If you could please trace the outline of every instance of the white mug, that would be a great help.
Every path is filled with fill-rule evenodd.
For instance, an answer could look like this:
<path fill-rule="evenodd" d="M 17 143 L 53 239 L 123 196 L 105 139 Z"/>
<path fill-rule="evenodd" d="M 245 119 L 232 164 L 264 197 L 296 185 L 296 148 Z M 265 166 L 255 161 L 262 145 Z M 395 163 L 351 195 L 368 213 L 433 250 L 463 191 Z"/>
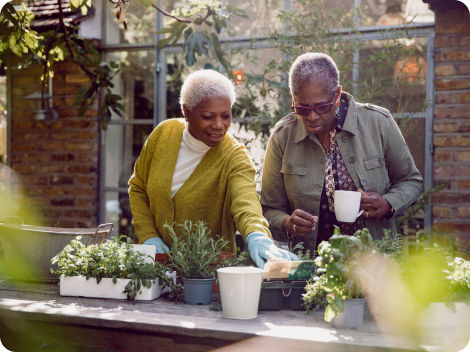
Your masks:
<path fill-rule="evenodd" d="M 358 191 L 353 191 L 335 190 L 334 197 L 334 209 L 337 220 L 341 222 L 346 222 L 351 223 L 355 221 L 363 212 L 363 210 L 359 210 L 361 201 L 361 193 Z"/>

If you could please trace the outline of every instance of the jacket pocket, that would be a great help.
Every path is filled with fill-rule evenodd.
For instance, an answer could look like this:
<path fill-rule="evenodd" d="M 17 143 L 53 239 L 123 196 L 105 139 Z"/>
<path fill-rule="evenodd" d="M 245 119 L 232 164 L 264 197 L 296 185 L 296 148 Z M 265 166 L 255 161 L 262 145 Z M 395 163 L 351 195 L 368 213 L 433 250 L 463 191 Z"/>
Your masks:
<path fill-rule="evenodd" d="M 385 166 L 385 158 L 382 156 L 376 156 L 366 159 L 364 159 L 364 165 L 367 170 L 371 170 L 372 169 L 381 167 Z"/>
<path fill-rule="evenodd" d="M 386 167 L 385 159 L 383 155 L 375 155 L 375 156 L 364 158 L 364 166 L 366 170 L 368 181 L 369 186 L 369 190 L 377 193 L 381 195 L 385 193 L 389 186 L 389 180 L 388 171 Z"/>
<path fill-rule="evenodd" d="M 307 173 L 307 168 L 299 165 L 295 165 L 290 163 L 282 163 L 281 168 L 281 173 L 285 174 L 289 174 L 296 175 L 305 176 Z"/>
<path fill-rule="evenodd" d="M 305 177 L 307 174 L 307 168 L 300 165 L 296 165 L 288 162 L 283 162 L 280 171 L 284 177 L 284 184 L 287 195 L 290 200 L 291 204 L 294 203 L 293 200 L 300 200 L 304 185 L 305 181 Z"/>

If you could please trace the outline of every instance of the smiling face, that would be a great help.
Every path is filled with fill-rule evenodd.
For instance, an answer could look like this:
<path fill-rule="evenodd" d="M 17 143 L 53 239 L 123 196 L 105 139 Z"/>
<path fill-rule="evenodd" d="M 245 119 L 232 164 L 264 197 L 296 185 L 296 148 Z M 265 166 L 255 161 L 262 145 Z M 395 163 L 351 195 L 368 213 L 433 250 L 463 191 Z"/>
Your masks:
<path fill-rule="evenodd" d="M 229 128 L 232 120 L 232 115 L 231 102 L 229 96 L 212 96 L 202 99 L 191 111 L 183 104 L 183 109 L 185 117 L 188 122 L 188 129 L 191 135 L 211 147 L 217 146 Z"/>
<path fill-rule="evenodd" d="M 340 90 L 340 86 L 334 93 L 327 91 L 323 85 L 313 81 L 308 81 L 301 85 L 299 90 L 293 98 L 293 105 L 296 106 L 315 107 L 320 105 L 333 103 L 333 105 L 330 111 L 325 114 L 319 114 L 312 110 L 311 110 L 307 116 L 301 116 L 299 115 L 306 129 L 313 134 L 319 137 L 327 135 L 335 124 L 336 119 L 334 112 L 336 108 L 336 104 L 339 98 Z"/>

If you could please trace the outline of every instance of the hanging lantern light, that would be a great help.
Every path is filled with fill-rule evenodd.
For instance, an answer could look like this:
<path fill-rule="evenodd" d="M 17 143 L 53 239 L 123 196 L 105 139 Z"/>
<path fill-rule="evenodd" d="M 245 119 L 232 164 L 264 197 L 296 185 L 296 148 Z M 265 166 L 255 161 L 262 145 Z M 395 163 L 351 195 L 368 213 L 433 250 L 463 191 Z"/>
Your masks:
<path fill-rule="evenodd" d="M 43 123 L 47 125 L 51 125 L 58 120 L 58 114 L 53 107 L 52 86 L 52 79 L 50 76 L 48 87 L 50 92 L 46 93 L 42 91 L 38 91 L 31 94 L 27 98 L 33 101 L 34 109 L 34 119 L 35 121 Z"/>

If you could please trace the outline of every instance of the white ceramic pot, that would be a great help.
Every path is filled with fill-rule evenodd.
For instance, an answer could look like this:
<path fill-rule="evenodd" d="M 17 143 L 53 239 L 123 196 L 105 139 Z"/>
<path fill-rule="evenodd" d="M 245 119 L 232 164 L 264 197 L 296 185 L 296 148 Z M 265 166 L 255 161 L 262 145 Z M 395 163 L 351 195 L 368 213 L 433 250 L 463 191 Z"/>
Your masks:
<path fill-rule="evenodd" d="M 262 281 L 263 281 L 263 269 L 252 267 L 227 267 L 225 268 L 218 268 L 217 273 L 219 283 L 222 308 L 222 313 L 225 318 L 236 319 L 252 319 L 257 317 L 258 307 Z"/>

